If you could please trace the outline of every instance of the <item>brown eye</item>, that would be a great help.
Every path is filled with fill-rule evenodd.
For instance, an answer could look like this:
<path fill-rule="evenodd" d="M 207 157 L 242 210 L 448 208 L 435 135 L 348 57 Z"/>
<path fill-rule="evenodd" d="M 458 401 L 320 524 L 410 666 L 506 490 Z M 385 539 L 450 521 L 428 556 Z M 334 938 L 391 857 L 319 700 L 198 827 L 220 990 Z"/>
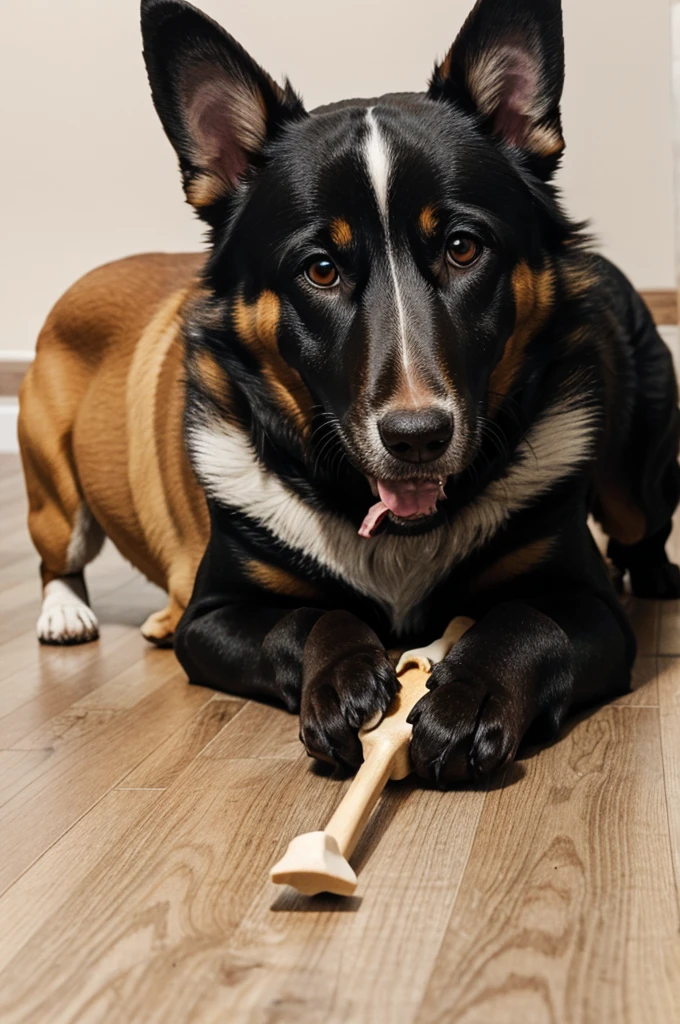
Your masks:
<path fill-rule="evenodd" d="M 481 254 L 482 248 L 481 244 L 475 240 L 472 236 L 464 234 L 455 234 L 449 237 L 447 245 L 447 255 L 449 262 L 458 267 L 467 267 L 473 264 Z"/>
<path fill-rule="evenodd" d="M 310 283 L 319 288 L 333 288 L 339 281 L 339 274 L 333 262 L 325 257 L 315 257 L 306 265 L 305 274 Z"/>

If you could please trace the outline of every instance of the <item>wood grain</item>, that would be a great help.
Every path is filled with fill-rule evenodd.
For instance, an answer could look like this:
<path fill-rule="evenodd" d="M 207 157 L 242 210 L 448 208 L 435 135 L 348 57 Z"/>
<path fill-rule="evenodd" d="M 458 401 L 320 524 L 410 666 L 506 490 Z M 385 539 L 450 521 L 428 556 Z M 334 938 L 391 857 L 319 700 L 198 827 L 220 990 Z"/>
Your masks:
<path fill-rule="evenodd" d="M 418 1022 L 559 1021 L 589 1024 L 672 1020 L 678 1009 L 680 993 L 680 947 L 677 938 L 679 921 L 670 851 L 662 759 L 656 709 L 606 708 L 576 724 L 562 742 L 525 763 L 526 776 L 516 785 L 489 794 L 465 875 L 420 1014 Z"/>
<path fill-rule="evenodd" d="M 127 844 L 134 845 L 142 819 L 162 791 L 152 790 L 114 791 L 107 794 L 56 843 L 0 899 L 0 918 L 4 925 L 0 932 L 0 970 L 4 969 L 27 943 L 55 913 L 70 917 L 70 900 L 73 893 L 104 856 L 111 854 L 112 846 L 120 850 Z"/>
<path fill-rule="evenodd" d="M 197 757 L 237 714 L 242 712 L 246 702 L 237 698 L 215 695 L 180 729 L 174 733 L 121 781 L 118 788 L 167 788 L 179 777 L 184 769 Z M 236 728 L 228 732 L 238 734 L 242 725 L 241 720 Z"/>
<path fill-rule="evenodd" d="M 680 660 L 680 603 L 628 602 L 640 646 L 632 693 L 570 725 L 562 741 L 523 760 L 487 790 L 468 789 L 441 794 L 413 782 L 391 784 L 354 856 L 361 880 L 355 898 L 306 898 L 270 885 L 267 872 L 295 834 L 323 826 L 349 783 L 316 769 L 300 749 L 297 718 L 278 709 L 188 686 L 171 652 L 149 648 L 137 628 L 163 596 L 135 575 L 109 545 L 89 573 L 92 598 L 103 628 L 100 642 L 79 649 L 40 648 L 33 637 L 38 601 L 37 561 L 24 528 L 25 506 L 17 459 L 0 455 L 0 496 L 8 531 L 0 537 L 0 878 L 0 1020 L 9 1024 L 147 1024 L 383 1024 L 516 1024 L 667 1023 L 680 1017 L 677 879 L 680 875 Z M 670 549 L 680 556 L 677 530 Z"/>
<path fill-rule="evenodd" d="M 680 659 L 661 659 L 658 685 L 660 701 L 660 728 L 663 759 L 666 799 L 676 886 L 680 906 Z"/>
<path fill-rule="evenodd" d="M 641 296 L 647 305 L 657 325 L 674 325 L 678 323 L 678 299 L 677 292 L 672 289 L 655 289 L 641 292 Z"/>

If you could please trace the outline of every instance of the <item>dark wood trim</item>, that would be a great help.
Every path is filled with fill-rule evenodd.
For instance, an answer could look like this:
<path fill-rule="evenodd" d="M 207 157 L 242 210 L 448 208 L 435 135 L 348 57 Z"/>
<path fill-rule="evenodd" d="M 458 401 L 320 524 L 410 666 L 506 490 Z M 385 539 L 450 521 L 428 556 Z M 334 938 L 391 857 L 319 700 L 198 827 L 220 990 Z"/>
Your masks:
<path fill-rule="evenodd" d="M 655 322 L 659 325 L 678 325 L 678 293 L 672 289 L 642 291 L 641 295 L 653 315 Z"/>
<path fill-rule="evenodd" d="M 14 359 L 3 359 L 0 351 L 0 397 L 17 396 L 21 382 L 30 365 L 32 360 L 30 358 Z"/>

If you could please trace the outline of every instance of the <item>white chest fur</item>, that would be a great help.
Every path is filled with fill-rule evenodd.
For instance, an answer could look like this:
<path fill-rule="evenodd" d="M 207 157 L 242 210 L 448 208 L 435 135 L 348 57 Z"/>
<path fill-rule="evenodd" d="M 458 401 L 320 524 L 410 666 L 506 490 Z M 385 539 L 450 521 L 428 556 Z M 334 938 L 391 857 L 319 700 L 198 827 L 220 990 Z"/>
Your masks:
<path fill-rule="evenodd" d="M 514 512 L 524 509 L 591 457 L 597 422 L 596 414 L 575 397 L 561 398 L 532 426 L 502 478 L 492 483 L 460 512 L 454 522 L 420 536 L 403 538 L 386 533 L 370 539 L 359 538 L 353 525 L 339 516 L 313 509 L 262 466 L 243 432 L 217 418 L 192 425 L 188 439 L 193 464 L 208 495 L 224 506 L 234 508 L 256 521 L 288 547 L 315 561 L 319 566 L 387 609 L 396 632 L 402 632 L 417 622 L 418 607 L 427 595 L 456 565 L 489 540 Z"/>

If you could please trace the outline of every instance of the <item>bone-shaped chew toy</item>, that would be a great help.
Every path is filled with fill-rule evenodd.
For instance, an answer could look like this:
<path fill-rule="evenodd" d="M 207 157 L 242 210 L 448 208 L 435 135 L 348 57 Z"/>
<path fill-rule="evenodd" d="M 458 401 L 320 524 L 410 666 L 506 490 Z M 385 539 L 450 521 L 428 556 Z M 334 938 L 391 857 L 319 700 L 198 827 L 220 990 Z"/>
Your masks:
<path fill-rule="evenodd" d="M 441 661 L 474 621 L 460 617 L 453 620 L 440 640 L 427 647 L 407 652 L 402 655 L 397 666 L 401 689 L 382 720 L 372 728 L 369 722 L 359 733 L 365 759 L 343 799 L 324 830 L 299 835 L 291 841 L 284 856 L 271 870 L 270 879 L 277 884 L 288 884 L 307 896 L 327 892 L 339 895 L 350 895 L 356 890 L 357 876 L 348 861 L 388 780 L 402 780 L 412 771 L 409 750 L 412 728 L 406 720 L 413 707 L 427 692 L 427 681 L 434 665 Z"/>

